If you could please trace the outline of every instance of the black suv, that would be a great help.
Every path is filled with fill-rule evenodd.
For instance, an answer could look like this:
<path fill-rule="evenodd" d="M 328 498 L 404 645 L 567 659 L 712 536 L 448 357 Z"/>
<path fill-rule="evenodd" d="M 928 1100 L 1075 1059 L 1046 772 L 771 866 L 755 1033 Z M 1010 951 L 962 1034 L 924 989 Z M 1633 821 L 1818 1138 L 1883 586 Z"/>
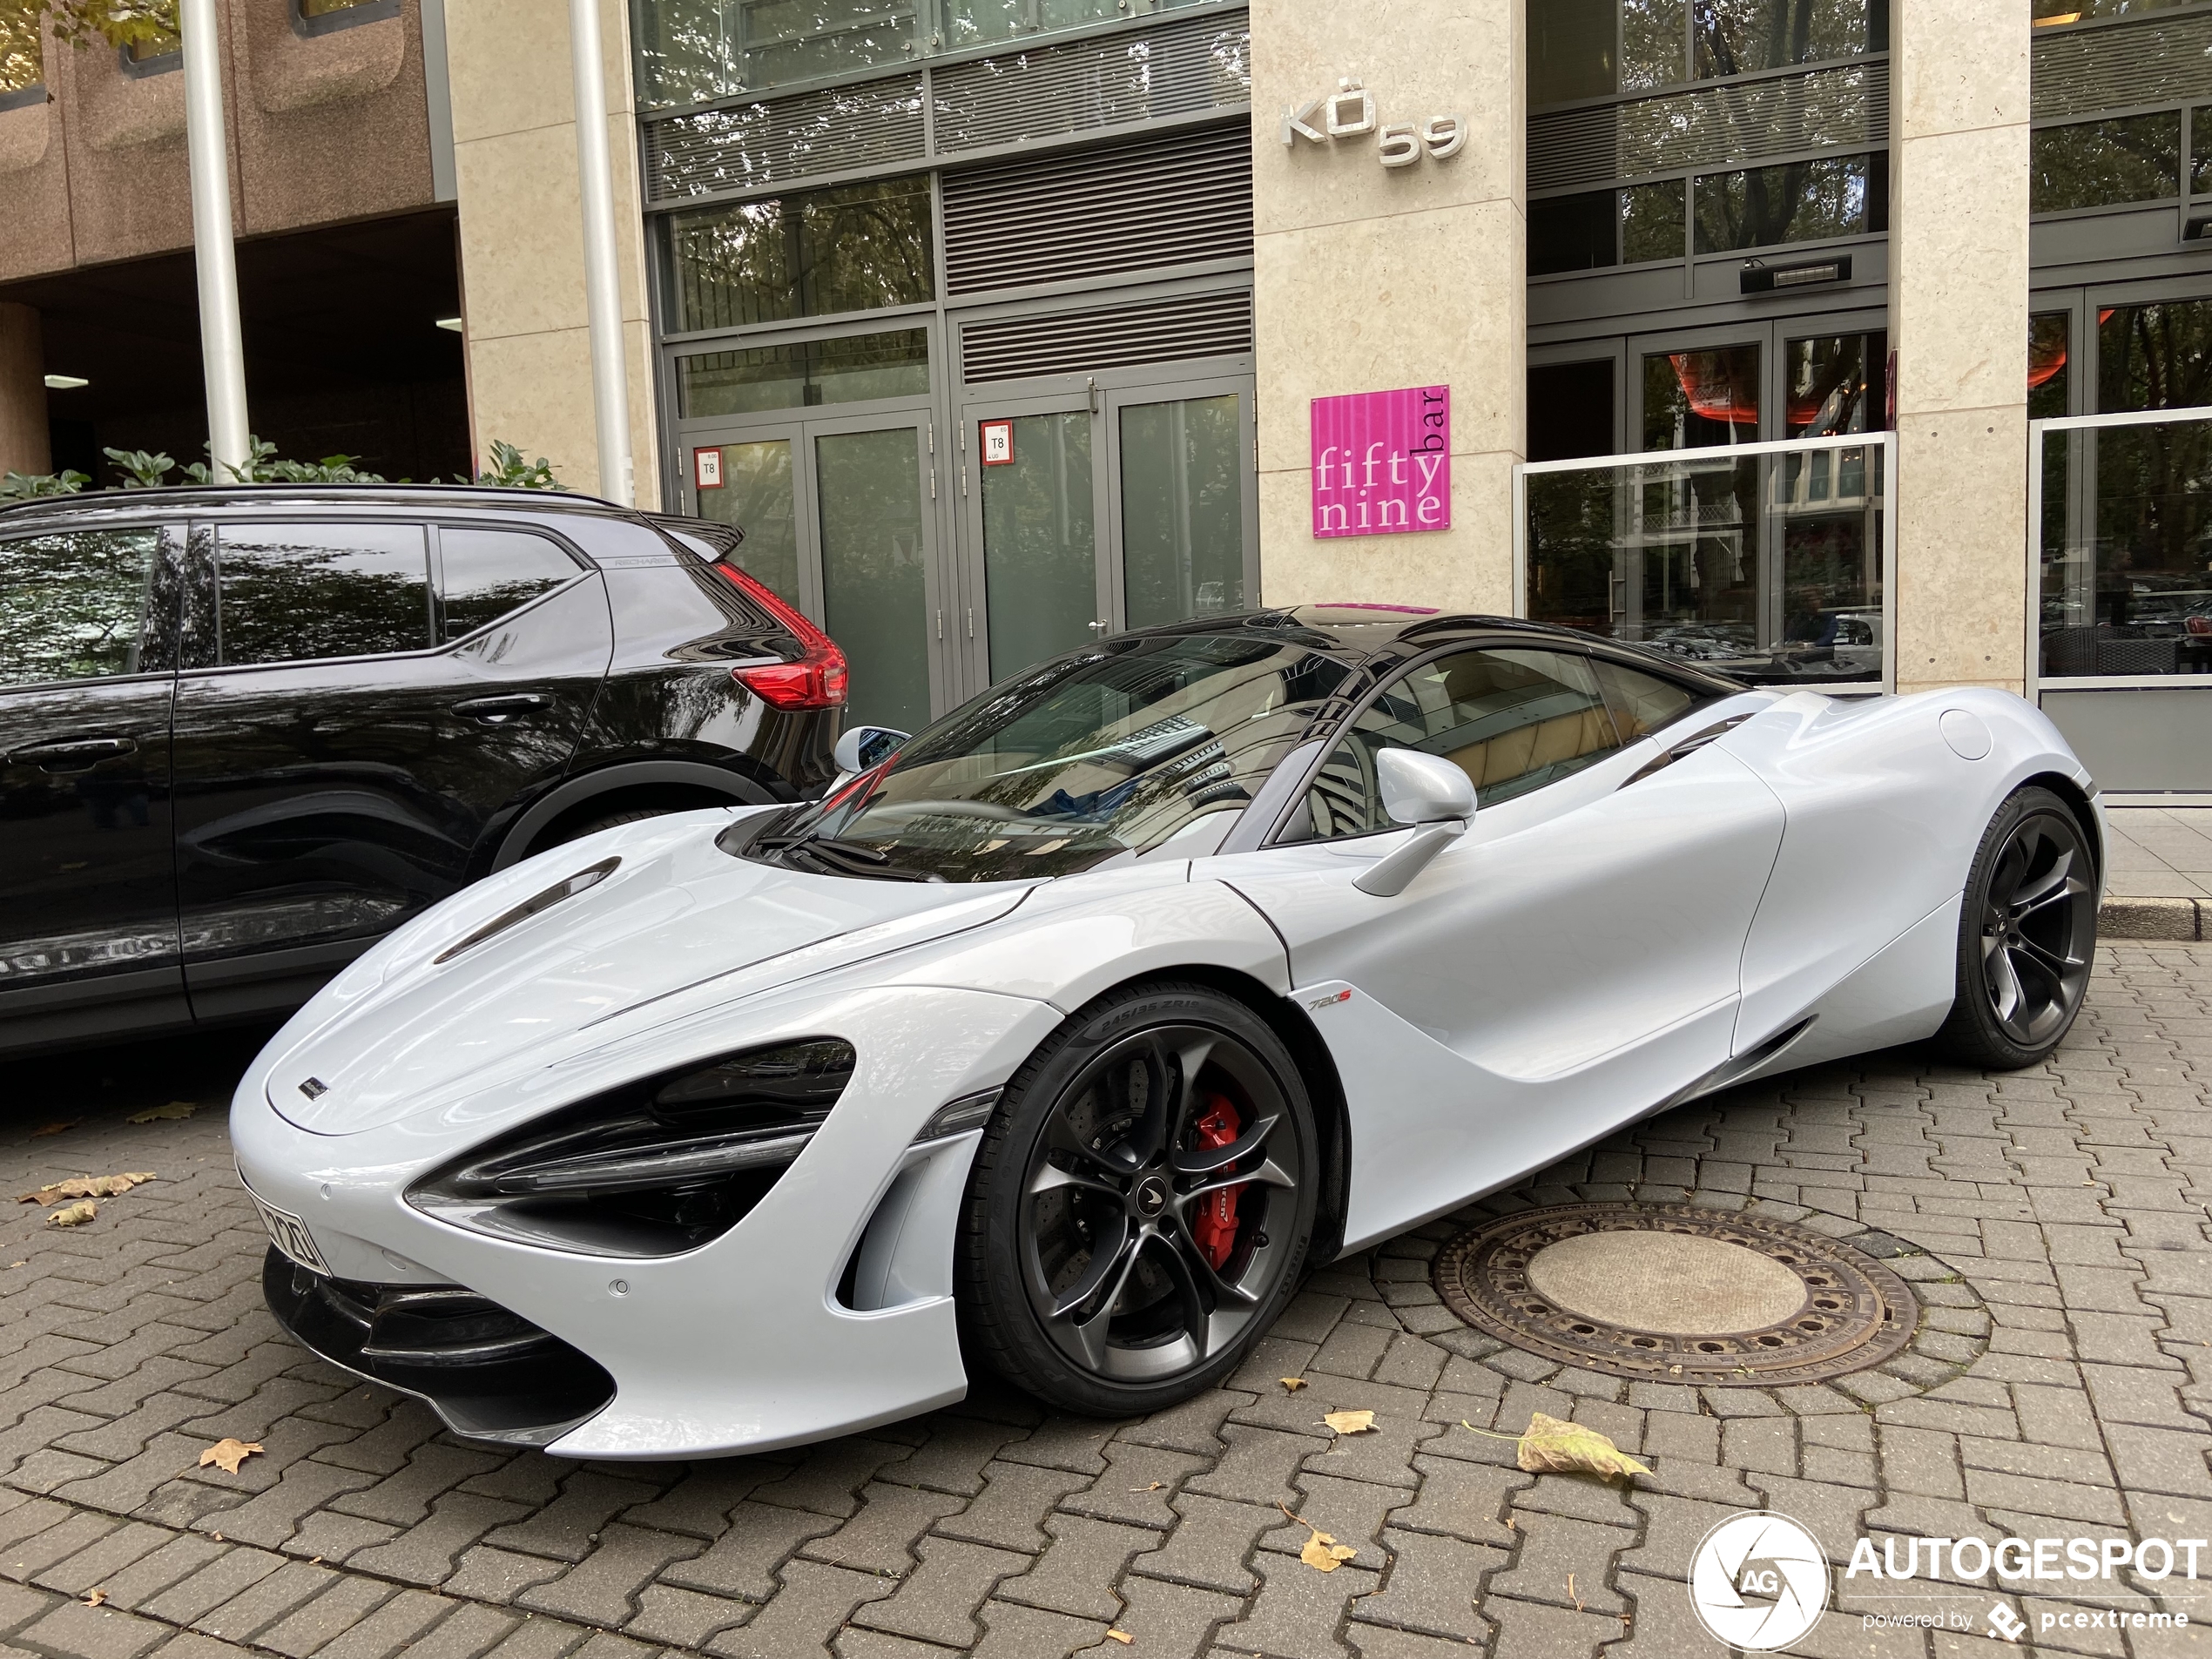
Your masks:
<path fill-rule="evenodd" d="M 829 782 L 846 677 L 843 655 L 808 622 L 736 568 L 736 532 L 575 496 L 470 488 L 243 487 L 123 492 L 34 502 L 0 509 L 0 1051 L 259 1014 L 293 1007 L 378 936 L 471 880 L 595 828 L 669 810 L 799 799 Z"/>

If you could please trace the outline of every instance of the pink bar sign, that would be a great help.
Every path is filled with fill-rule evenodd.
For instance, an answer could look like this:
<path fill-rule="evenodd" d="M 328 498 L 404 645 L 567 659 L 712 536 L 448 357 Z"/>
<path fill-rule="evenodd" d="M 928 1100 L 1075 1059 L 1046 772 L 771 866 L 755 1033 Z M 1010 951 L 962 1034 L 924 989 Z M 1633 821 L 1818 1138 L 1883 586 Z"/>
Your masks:
<path fill-rule="evenodd" d="M 1312 401 L 1312 535 L 1318 538 L 1446 529 L 1451 525 L 1450 404 L 1448 386 L 1430 387 L 1318 398 Z"/>

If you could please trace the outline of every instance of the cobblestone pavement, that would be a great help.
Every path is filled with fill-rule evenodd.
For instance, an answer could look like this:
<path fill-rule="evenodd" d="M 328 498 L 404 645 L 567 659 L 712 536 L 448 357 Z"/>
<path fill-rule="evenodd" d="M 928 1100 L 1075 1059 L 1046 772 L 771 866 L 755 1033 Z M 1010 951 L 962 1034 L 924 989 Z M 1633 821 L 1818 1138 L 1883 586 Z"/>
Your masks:
<path fill-rule="evenodd" d="M 1998 1078 L 1941 1069 L 1912 1049 L 1797 1074 L 1683 1108 L 1550 1170 L 1501 1203 L 1627 1196 L 1768 1211 L 1839 1235 L 1905 1241 L 1891 1261 L 1927 1309 L 1913 1346 L 1877 1372 L 1780 1391 L 1629 1384 L 1497 1348 L 1438 1305 L 1426 1262 L 1453 1225 L 1433 1225 L 1318 1275 L 1231 1386 L 1173 1412 L 1118 1425 L 1050 1416 L 996 1388 L 953 1409 L 797 1453 L 686 1465 L 581 1464 L 470 1446 L 442 1433 L 427 1410 L 305 1358 L 260 1306 L 261 1238 L 228 1163 L 220 1108 L 250 1036 L 44 1061 L 0 1070 L 0 1151 L 13 1191 L 70 1174 L 155 1169 L 158 1182 L 103 1203 L 93 1224 L 64 1232 L 29 1205 L 10 1208 L 0 1277 L 0 1654 L 200 1659 L 254 1649 L 297 1659 L 643 1658 L 665 1649 L 725 1656 L 1041 1659 L 1075 1653 L 1437 1659 L 1477 1648 L 1506 1659 L 1717 1654 L 1692 1618 L 1683 1573 L 1696 1541 L 1732 1508 L 1771 1507 L 1809 1525 L 1840 1566 L 1858 1538 L 2212 1537 L 2212 1291 L 2206 1231 L 2212 1174 L 2212 945 L 2107 947 L 2087 1015 L 2051 1066 Z M 2212 1652 L 2201 1625 L 2155 1633 L 2042 1620 L 2148 1609 L 2212 1619 L 2195 1582 L 2044 1583 L 2055 1600 L 1969 1584 L 1932 1602 L 1879 1599 L 1882 1584 L 1837 1576 L 1838 1605 L 1794 1651 L 1817 1656 L 2027 1652 L 2133 1656 Z M 1521 1428 L 1535 1410 L 1593 1425 L 1652 1466 L 1629 1487 L 1514 1469 L 1512 1446 L 1460 1426 Z M 1332 1574 L 1303 1564 L 1286 1507 L 1358 1551 Z M 1973 1630 L 1867 1629 L 1863 1613 L 1932 1608 L 1970 1615 Z M 182 1095 L 208 1103 L 191 1121 L 128 1124 L 126 1112 Z M 195 1460 L 225 1435 L 264 1446 L 234 1476 Z M 1318 1420 L 1332 1407 L 1375 1411 L 1375 1432 L 1335 1439 Z M 2017 1648 L 1979 1634 L 2000 1602 L 2028 1622 Z"/>

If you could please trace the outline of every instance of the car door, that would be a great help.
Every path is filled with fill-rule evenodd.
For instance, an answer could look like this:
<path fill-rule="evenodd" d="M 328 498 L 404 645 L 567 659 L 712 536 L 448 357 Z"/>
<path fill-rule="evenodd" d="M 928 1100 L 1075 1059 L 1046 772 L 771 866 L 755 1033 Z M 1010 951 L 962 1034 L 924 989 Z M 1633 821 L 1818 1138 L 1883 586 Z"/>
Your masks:
<path fill-rule="evenodd" d="M 601 578 L 550 536 L 498 524 L 236 519 L 194 529 L 187 659 L 179 679 L 175 736 L 179 898 L 187 986 L 201 1018 L 293 1004 L 377 936 L 455 889 L 486 860 L 485 842 L 563 772 L 611 654 L 611 627 Z"/>
<path fill-rule="evenodd" d="M 154 523 L 54 529 L 0 539 L 0 1047 L 188 1019 L 179 968 L 171 835 L 170 764 L 178 532 Z"/>
<path fill-rule="evenodd" d="M 1743 940 L 1780 842 L 1784 814 L 1772 792 L 1741 764 L 1708 747 L 1655 768 L 1661 749 L 1645 732 L 1695 714 L 1702 693 L 1581 652 L 1509 641 L 1452 650 L 1413 666 L 1383 688 L 1345 731 L 1274 847 L 1220 861 L 1223 875 L 1268 914 L 1285 936 L 1298 990 L 1338 1057 L 1354 1116 L 1351 1240 L 1380 1236 L 1554 1159 L 1669 1097 L 1728 1060 Z M 1467 833 L 1394 898 L 1359 893 L 1352 880 L 1408 833 L 1387 824 L 1374 788 L 1374 755 L 1399 745 L 1448 757 L 1474 779 L 1480 806 Z"/>

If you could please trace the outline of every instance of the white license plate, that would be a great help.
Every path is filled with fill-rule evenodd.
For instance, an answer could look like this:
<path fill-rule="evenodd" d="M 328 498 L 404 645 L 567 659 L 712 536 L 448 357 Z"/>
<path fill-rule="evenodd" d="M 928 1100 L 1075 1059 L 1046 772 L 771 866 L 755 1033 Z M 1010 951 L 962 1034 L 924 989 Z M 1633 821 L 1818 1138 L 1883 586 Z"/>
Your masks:
<path fill-rule="evenodd" d="M 298 1265 L 327 1276 L 330 1272 L 305 1224 L 297 1217 L 272 1206 L 248 1189 L 248 1195 L 253 1201 L 270 1238 L 280 1252 Z"/>

